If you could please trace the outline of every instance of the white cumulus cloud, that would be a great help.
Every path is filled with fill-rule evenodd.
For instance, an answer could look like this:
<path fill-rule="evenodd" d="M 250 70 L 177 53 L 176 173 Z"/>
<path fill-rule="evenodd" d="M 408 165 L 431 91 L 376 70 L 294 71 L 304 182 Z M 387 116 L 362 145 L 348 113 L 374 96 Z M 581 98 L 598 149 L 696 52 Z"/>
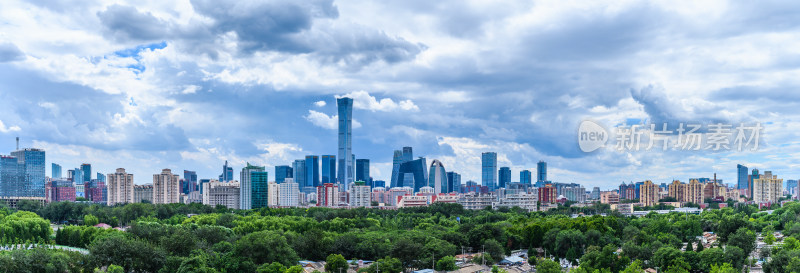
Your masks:
<path fill-rule="evenodd" d="M 337 98 L 346 97 L 351 97 L 354 101 L 354 107 L 358 109 L 363 109 L 373 111 L 373 112 L 378 111 L 388 112 L 401 110 L 402 111 L 419 111 L 419 107 L 410 100 L 405 100 L 396 102 L 389 98 L 385 98 L 378 100 L 375 96 L 371 96 L 367 91 L 362 90 L 349 93 L 342 96 L 336 96 Z"/>
<path fill-rule="evenodd" d="M 20 131 L 22 129 L 18 126 L 14 126 L 6 127 L 6 126 L 1 120 L 0 122 L 0 132 L 4 133 Z"/>
<path fill-rule="evenodd" d="M 313 104 L 318 107 L 322 107 L 326 106 L 327 103 L 324 101 L 318 101 Z"/>
<path fill-rule="evenodd" d="M 327 114 L 312 110 L 309 110 L 309 114 L 303 117 L 307 120 L 317 126 L 327 129 L 336 130 L 338 127 L 338 115 L 328 116 Z M 357 120 L 353 120 L 352 128 L 360 128 L 361 124 Z"/>

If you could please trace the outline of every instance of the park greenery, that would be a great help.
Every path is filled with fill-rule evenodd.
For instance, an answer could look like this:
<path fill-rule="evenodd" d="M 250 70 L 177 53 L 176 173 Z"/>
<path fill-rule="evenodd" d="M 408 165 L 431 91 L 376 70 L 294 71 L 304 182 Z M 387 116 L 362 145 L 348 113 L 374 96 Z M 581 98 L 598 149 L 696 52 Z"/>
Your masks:
<path fill-rule="evenodd" d="M 754 253 L 758 235 L 771 243 L 759 256 L 768 258 L 762 267 L 764 272 L 800 272 L 800 203 L 789 203 L 769 213 L 747 205 L 705 211 L 699 215 L 678 213 L 658 214 L 653 212 L 643 217 L 628 217 L 610 211 L 607 205 L 597 204 L 586 208 L 561 207 L 545 212 L 528 212 L 518 208 L 494 210 L 466 210 L 458 204 L 435 204 L 431 206 L 390 210 L 363 208 L 352 209 L 308 208 L 266 208 L 250 210 L 237 210 L 193 204 L 158 205 L 141 203 L 114 206 L 69 202 L 55 202 L 45 206 L 23 203 L 18 211 L 0 207 L 0 272 L 255 272 L 300 273 L 300 260 L 326 261 L 325 270 L 331 272 L 355 270 L 347 260 L 377 261 L 358 272 L 397 272 L 435 267 L 438 272 L 457 269 L 455 255 L 480 252 L 471 262 L 490 266 L 502 260 L 514 250 L 529 249 L 529 262 L 539 272 L 641 272 L 650 267 L 662 272 L 742 272 L 753 263 L 750 253 Z M 699 243 L 702 232 L 713 232 L 718 240 L 709 246 Z M 86 249 L 89 254 L 52 247 L 56 245 Z M 559 261 L 571 263 L 576 267 L 567 269 L 561 267 Z M 100 222 L 123 230 L 95 227 Z M 777 243 L 773 231 L 781 231 L 784 236 Z M 54 232 L 51 223 L 60 227 Z"/>

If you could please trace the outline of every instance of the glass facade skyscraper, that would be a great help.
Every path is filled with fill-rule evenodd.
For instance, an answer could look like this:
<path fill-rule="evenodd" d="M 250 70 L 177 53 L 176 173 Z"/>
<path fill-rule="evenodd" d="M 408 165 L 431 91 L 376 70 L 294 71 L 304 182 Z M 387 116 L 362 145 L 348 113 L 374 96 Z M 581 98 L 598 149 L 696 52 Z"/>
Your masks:
<path fill-rule="evenodd" d="M 482 155 L 482 186 L 486 186 L 490 191 L 494 191 L 497 187 L 497 175 L 498 171 L 497 166 L 497 154 L 494 152 L 483 152 Z"/>
<path fill-rule="evenodd" d="M 398 181 L 400 165 L 404 162 L 403 153 L 401 150 L 396 150 L 394 151 L 393 160 L 393 167 L 390 182 L 390 187 L 398 187 L 402 186 L 400 182 Z"/>
<path fill-rule="evenodd" d="M 520 172 L 520 183 L 529 185 L 532 184 L 532 173 L 528 170 L 524 170 Z"/>
<path fill-rule="evenodd" d="M 228 165 L 228 161 L 226 160 L 223 166 L 223 171 L 221 175 L 219 177 L 219 181 L 224 182 L 232 181 L 233 179 L 233 168 Z"/>
<path fill-rule="evenodd" d="M 322 184 L 329 183 L 335 183 L 336 179 L 336 155 L 322 155 L 321 160 L 321 167 L 322 171 L 321 182 Z"/>
<path fill-rule="evenodd" d="M 267 193 L 268 173 L 263 166 L 254 166 L 248 163 L 247 163 L 246 167 L 241 170 L 240 177 L 240 186 L 239 190 L 240 196 L 240 203 L 239 205 L 240 209 L 250 209 L 266 207 L 268 195 Z"/>
<path fill-rule="evenodd" d="M 352 117 L 353 99 L 351 98 L 343 97 L 337 99 L 338 115 L 338 156 L 339 160 L 338 173 L 338 179 L 341 187 L 341 190 L 346 192 L 350 183 L 353 182 L 354 176 L 354 166 L 352 150 Z"/>
<path fill-rule="evenodd" d="M 106 181 L 106 176 L 103 174 L 99 172 L 97 172 L 96 175 L 98 181 L 105 183 Z"/>
<path fill-rule="evenodd" d="M 28 148 L 12 152 L 10 156 L 0 156 L 0 196 L 27 197 L 45 197 L 45 171 L 46 167 L 45 162 L 45 150 Z"/>
<path fill-rule="evenodd" d="M 506 188 L 511 182 L 511 171 L 509 167 L 501 167 L 498 172 L 498 188 Z"/>
<path fill-rule="evenodd" d="M 308 189 L 306 183 L 306 161 L 303 159 L 299 159 L 294 161 L 293 165 L 294 175 L 294 182 L 298 183 L 301 191 L 308 192 L 316 192 L 316 189 Z"/>
<path fill-rule="evenodd" d="M 52 174 L 51 178 L 57 179 L 62 177 L 62 168 L 59 164 L 53 163 L 51 165 L 51 170 Z"/>
<path fill-rule="evenodd" d="M 442 163 L 438 160 L 434 159 L 430 166 L 430 171 L 428 177 L 428 186 L 434 188 L 434 194 L 445 193 L 449 192 L 448 187 L 448 178 L 447 173 Z"/>
<path fill-rule="evenodd" d="M 294 176 L 294 172 L 292 167 L 287 165 L 284 165 L 280 166 L 275 166 L 275 179 L 276 183 L 282 183 L 284 182 L 286 178 L 293 178 Z"/>
<path fill-rule="evenodd" d="M 369 159 L 357 159 L 356 162 L 356 181 L 362 181 L 369 182 L 370 178 L 370 163 Z"/>
<path fill-rule="evenodd" d="M 186 194 L 188 194 L 192 192 L 197 190 L 197 185 L 198 179 L 197 175 L 195 171 L 184 170 L 184 173 L 183 178 L 185 182 L 185 188 L 181 190 Z"/>
<path fill-rule="evenodd" d="M 306 176 L 305 185 L 303 186 L 310 187 L 316 187 L 321 185 L 320 182 L 319 156 L 313 155 L 309 155 L 305 157 Z"/>
<path fill-rule="evenodd" d="M 547 163 L 543 161 L 539 161 L 537 164 L 537 182 L 543 182 L 548 181 L 547 178 Z"/>
<path fill-rule="evenodd" d="M 426 161 L 427 160 L 423 157 L 418 158 L 418 159 L 407 162 L 402 163 L 399 168 L 398 183 L 402 183 L 398 186 L 413 188 L 416 193 L 421 187 L 428 186 L 428 175 Z"/>
<path fill-rule="evenodd" d="M 737 180 L 738 178 L 737 185 L 737 189 L 747 189 L 749 181 L 748 180 L 748 167 L 745 166 L 740 164 L 737 164 Z"/>
<path fill-rule="evenodd" d="M 455 172 L 447 172 L 448 180 L 448 187 L 447 192 L 456 192 L 456 193 L 460 192 L 461 184 L 461 175 Z"/>
<path fill-rule="evenodd" d="M 91 164 L 85 163 L 83 164 L 82 164 L 80 168 L 83 174 L 82 182 L 87 182 L 91 181 L 91 177 L 92 173 L 91 169 Z"/>

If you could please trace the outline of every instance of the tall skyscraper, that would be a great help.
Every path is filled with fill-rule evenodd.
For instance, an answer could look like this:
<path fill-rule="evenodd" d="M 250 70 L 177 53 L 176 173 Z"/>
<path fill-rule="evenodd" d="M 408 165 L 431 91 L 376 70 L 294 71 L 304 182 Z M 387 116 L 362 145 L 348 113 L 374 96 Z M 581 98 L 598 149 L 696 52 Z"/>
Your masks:
<path fill-rule="evenodd" d="M 107 176 L 108 181 L 107 186 L 107 205 L 111 206 L 117 204 L 132 203 L 142 201 L 140 200 L 134 200 L 134 185 L 133 174 L 127 174 L 124 168 L 117 168 L 115 173 L 109 173 Z"/>
<path fill-rule="evenodd" d="M 88 182 L 91 180 L 92 174 L 91 168 L 91 164 L 85 163 L 80 166 L 83 176 L 83 182 Z"/>
<path fill-rule="evenodd" d="M 294 175 L 294 182 L 298 183 L 300 190 L 307 193 L 312 193 L 316 191 L 315 187 L 310 188 L 306 187 L 306 161 L 303 159 L 299 159 L 294 161 L 293 165 Z"/>
<path fill-rule="evenodd" d="M 539 161 L 537 164 L 537 182 L 544 182 L 548 181 L 547 178 L 547 163 L 543 161 Z"/>
<path fill-rule="evenodd" d="M 461 178 L 460 174 L 453 172 L 447 172 L 448 180 L 448 187 L 447 191 L 448 193 L 452 192 L 456 192 L 456 193 L 460 192 L 461 184 Z"/>
<path fill-rule="evenodd" d="M 413 160 L 413 151 L 412 147 L 403 147 L 402 150 L 403 161 L 406 162 Z"/>
<path fill-rule="evenodd" d="M 294 176 L 294 171 L 292 167 L 287 165 L 284 165 L 280 166 L 275 166 L 275 181 L 278 183 L 282 183 L 284 182 L 286 178 L 293 178 Z"/>
<path fill-rule="evenodd" d="M 497 175 L 498 171 L 497 166 L 497 154 L 494 152 L 483 152 L 482 155 L 482 186 L 486 186 L 490 191 L 494 191 L 497 186 Z"/>
<path fill-rule="evenodd" d="M 524 170 L 520 172 L 520 183 L 523 184 L 531 185 L 532 183 L 532 173 L 528 170 Z"/>
<path fill-rule="evenodd" d="M 418 190 L 423 187 L 428 186 L 428 176 L 426 160 L 424 157 L 420 157 L 417 159 L 402 163 L 399 169 L 398 183 L 402 187 L 408 187 L 414 189 L 414 192 L 420 191 Z"/>
<path fill-rule="evenodd" d="M 506 188 L 511 182 L 511 171 L 509 167 L 501 167 L 498 172 L 498 188 Z"/>
<path fill-rule="evenodd" d="M 354 166 L 352 150 L 352 117 L 353 99 L 351 98 L 343 97 L 337 99 L 338 113 L 338 156 L 339 160 L 338 179 L 343 191 L 347 191 L 347 187 L 354 180 Z"/>
<path fill-rule="evenodd" d="M 356 181 L 362 181 L 369 182 L 370 178 L 370 163 L 369 159 L 357 159 L 356 162 Z"/>
<path fill-rule="evenodd" d="M 321 182 L 322 184 L 327 183 L 336 183 L 336 155 L 322 155 L 321 160 L 321 170 L 322 168 Z"/>
<path fill-rule="evenodd" d="M 390 182 L 390 187 L 398 187 L 402 186 L 400 181 L 398 181 L 400 165 L 406 161 L 404 161 L 403 152 L 400 150 L 396 150 L 394 151 L 393 160 L 393 167 Z"/>
<path fill-rule="evenodd" d="M 198 180 L 197 175 L 195 171 L 184 170 L 184 174 L 183 178 L 185 182 L 185 188 L 181 189 L 183 193 L 188 194 L 194 191 L 197 191 L 197 184 Z"/>
<path fill-rule="evenodd" d="M 57 179 L 62 177 L 62 168 L 59 164 L 53 163 L 52 162 L 51 169 L 52 174 L 51 178 Z"/>
<path fill-rule="evenodd" d="M 448 177 L 445 168 L 442 163 L 438 159 L 434 159 L 430 166 L 430 171 L 428 177 L 428 186 L 434 188 L 434 193 L 436 194 L 449 192 L 448 185 Z"/>
<path fill-rule="evenodd" d="M 245 167 L 241 170 L 240 174 L 239 201 L 240 201 L 239 208 L 242 209 L 252 209 L 253 199 L 254 195 L 253 190 L 254 187 L 253 176 L 256 175 L 262 178 L 266 172 L 265 167 L 259 166 L 254 166 L 247 162 Z M 265 191 L 261 194 L 266 194 L 266 188 Z"/>
<path fill-rule="evenodd" d="M 179 176 L 175 174 L 172 174 L 170 169 L 163 169 L 161 173 L 153 175 L 153 204 L 162 204 L 179 203 L 179 197 L 180 193 L 179 184 Z"/>
<path fill-rule="evenodd" d="M 219 181 L 221 182 L 225 182 L 232 181 L 233 179 L 233 168 L 229 166 L 228 165 L 228 161 L 226 160 L 223 166 L 223 171 L 221 175 L 219 177 Z"/>
<path fill-rule="evenodd" d="M 268 173 L 264 166 L 254 166 L 248 163 L 247 163 L 245 168 L 243 168 L 240 174 L 239 201 L 240 201 L 239 208 L 242 209 L 254 209 L 267 207 L 268 203 Z"/>
<path fill-rule="evenodd" d="M 745 166 L 740 164 L 737 164 L 737 179 L 738 177 L 737 185 L 737 189 L 747 189 L 748 187 L 748 167 Z"/>
<path fill-rule="evenodd" d="M 313 155 L 309 155 L 305 157 L 306 175 L 305 187 L 316 187 L 320 185 L 320 175 L 319 160 L 319 156 Z"/>

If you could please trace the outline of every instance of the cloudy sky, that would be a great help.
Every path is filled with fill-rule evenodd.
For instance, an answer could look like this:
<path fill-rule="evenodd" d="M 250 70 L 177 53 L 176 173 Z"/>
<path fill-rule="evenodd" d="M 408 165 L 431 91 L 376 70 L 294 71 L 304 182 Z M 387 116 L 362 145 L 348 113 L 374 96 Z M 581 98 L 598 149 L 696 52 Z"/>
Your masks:
<path fill-rule="evenodd" d="M 417 156 L 441 160 L 448 171 L 461 172 L 464 180 L 480 180 L 480 152 L 498 151 L 499 166 L 511 166 L 515 182 L 521 169 L 535 170 L 537 160 L 548 161 L 550 180 L 611 188 L 623 181 L 653 180 L 657 183 L 717 175 L 727 182 L 734 182 L 737 163 L 772 171 L 785 179 L 799 178 L 800 76 L 800 6 L 773 1 L 662 1 L 518 1 L 223 1 L 201 0 L 157 1 L 24 1 L 0 1 L 0 152 L 7 155 L 14 147 L 14 137 L 19 136 L 24 147 L 46 148 L 48 162 L 60 163 L 67 170 L 87 161 L 104 174 L 122 166 L 137 175 L 136 184 L 149 183 L 149 177 L 163 168 L 196 170 L 201 177 L 217 177 L 226 159 L 239 169 L 247 162 L 268 166 L 283 165 L 309 154 L 336 154 L 336 96 L 355 98 L 353 151 L 357 158 L 370 158 L 373 178 L 389 180 L 393 150 L 412 145 Z M 586 118 L 611 126 L 635 122 L 763 123 L 759 151 L 615 151 L 611 148 L 583 154 L 577 144 L 577 125 Z"/>

